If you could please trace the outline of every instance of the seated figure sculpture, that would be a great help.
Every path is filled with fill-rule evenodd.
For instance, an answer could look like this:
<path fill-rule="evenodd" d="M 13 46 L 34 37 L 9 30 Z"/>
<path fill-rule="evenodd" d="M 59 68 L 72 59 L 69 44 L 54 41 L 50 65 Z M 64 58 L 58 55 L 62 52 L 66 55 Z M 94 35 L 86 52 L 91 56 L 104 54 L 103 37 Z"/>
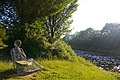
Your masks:
<path fill-rule="evenodd" d="M 32 58 L 28 59 L 27 58 L 22 48 L 20 48 L 20 47 L 22 43 L 20 40 L 16 40 L 14 43 L 15 48 L 14 46 L 13 50 L 12 48 L 10 52 L 11 54 L 12 60 L 14 63 L 14 68 L 16 68 L 18 74 L 22 74 L 24 72 L 33 72 L 44 69 L 44 67 L 43 66 L 39 64 L 33 59 Z M 24 67 L 28 66 L 27 67 L 27 68 Z"/>

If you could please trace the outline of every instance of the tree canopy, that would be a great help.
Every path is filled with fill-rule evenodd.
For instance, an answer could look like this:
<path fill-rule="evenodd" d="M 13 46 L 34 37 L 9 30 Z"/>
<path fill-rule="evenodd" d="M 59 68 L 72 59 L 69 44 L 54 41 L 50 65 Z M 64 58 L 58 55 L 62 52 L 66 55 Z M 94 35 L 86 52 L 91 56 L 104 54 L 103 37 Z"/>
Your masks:
<path fill-rule="evenodd" d="M 47 21 L 45 22 L 46 26 L 46 30 L 47 36 L 49 38 L 49 42 L 51 43 L 60 38 L 61 36 L 67 34 L 65 33 L 72 31 L 68 28 L 70 28 L 70 24 L 74 21 L 69 19 L 72 15 L 72 13 L 76 11 L 78 5 L 77 2 L 76 4 L 77 0 L 74 0 L 68 4 L 67 7 L 66 7 L 60 12 L 55 15 L 47 17 L 49 18 L 45 20 Z"/>
<path fill-rule="evenodd" d="M 39 18 L 41 19 L 45 19 L 47 16 L 54 15 L 62 11 L 72 0 L 14 0 L 15 7 L 21 23 L 23 24 L 26 23 L 31 23 L 35 21 L 35 20 Z"/>

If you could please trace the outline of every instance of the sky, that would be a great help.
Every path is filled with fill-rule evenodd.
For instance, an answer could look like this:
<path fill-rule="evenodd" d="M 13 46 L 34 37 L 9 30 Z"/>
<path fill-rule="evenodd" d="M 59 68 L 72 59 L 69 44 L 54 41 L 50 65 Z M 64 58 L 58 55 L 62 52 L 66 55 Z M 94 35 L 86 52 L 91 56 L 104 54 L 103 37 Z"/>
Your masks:
<path fill-rule="evenodd" d="M 72 33 L 76 33 L 74 32 L 84 30 L 90 27 L 96 30 L 101 30 L 107 22 L 108 23 L 120 23 L 120 0 L 78 0 L 79 5 L 77 11 L 74 13 L 73 14 L 72 19 L 75 21 L 71 24 L 71 28 L 73 28 L 73 29 Z"/>

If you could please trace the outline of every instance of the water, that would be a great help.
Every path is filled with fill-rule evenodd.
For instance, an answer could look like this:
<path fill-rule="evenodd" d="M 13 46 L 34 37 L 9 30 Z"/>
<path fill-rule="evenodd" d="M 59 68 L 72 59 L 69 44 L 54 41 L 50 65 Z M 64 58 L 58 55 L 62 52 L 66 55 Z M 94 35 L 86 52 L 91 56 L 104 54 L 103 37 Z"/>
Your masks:
<path fill-rule="evenodd" d="M 73 50 L 77 53 L 76 54 L 90 61 L 95 64 L 95 65 L 100 67 L 106 70 L 112 71 L 116 71 L 114 69 L 115 66 L 119 66 L 120 64 L 120 58 L 119 57 L 105 56 L 97 54 L 93 52 L 90 52 L 78 50 Z M 120 71 L 120 69 L 119 67 L 117 71 Z"/>

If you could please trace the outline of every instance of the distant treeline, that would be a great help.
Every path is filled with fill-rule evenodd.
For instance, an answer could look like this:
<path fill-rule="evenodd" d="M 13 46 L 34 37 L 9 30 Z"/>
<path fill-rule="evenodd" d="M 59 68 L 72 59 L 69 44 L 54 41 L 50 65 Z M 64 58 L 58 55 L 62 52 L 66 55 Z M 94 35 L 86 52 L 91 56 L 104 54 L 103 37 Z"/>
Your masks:
<path fill-rule="evenodd" d="M 76 34 L 71 35 L 67 34 L 69 35 L 66 35 L 63 39 L 71 45 L 73 49 L 77 49 L 82 50 L 92 51 L 106 54 L 114 55 L 118 54 L 116 55 L 120 55 L 120 24 L 116 23 L 106 23 L 102 30 L 95 30 L 91 28 L 89 28 L 85 30 L 78 32 L 74 33 Z"/>

